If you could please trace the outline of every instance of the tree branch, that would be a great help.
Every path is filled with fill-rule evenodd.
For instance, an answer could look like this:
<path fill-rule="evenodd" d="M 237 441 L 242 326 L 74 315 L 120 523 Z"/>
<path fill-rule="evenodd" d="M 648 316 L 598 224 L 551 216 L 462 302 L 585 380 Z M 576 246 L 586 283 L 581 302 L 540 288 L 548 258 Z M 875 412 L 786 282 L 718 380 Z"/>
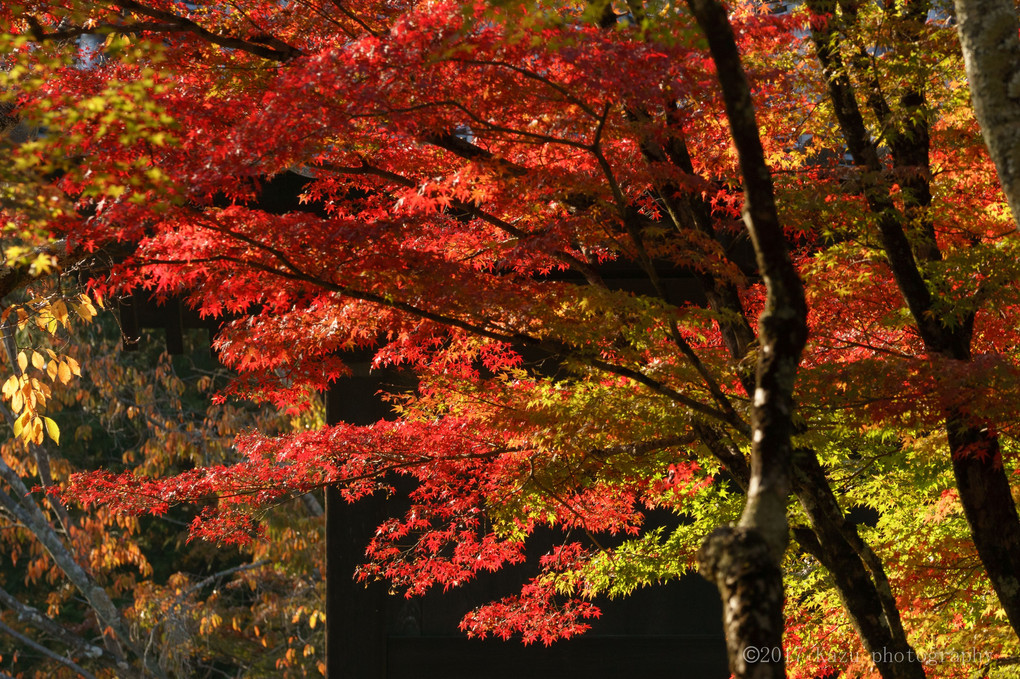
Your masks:
<path fill-rule="evenodd" d="M 147 260 L 142 266 L 194 264 L 217 262 L 229 262 L 291 280 L 303 282 L 350 298 L 372 303 L 406 313 L 411 316 L 461 330 L 473 335 L 511 344 L 517 344 L 538 349 L 550 355 L 573 359 L 584 365 L 632 380 L 696 412 L 728 424 L 745 436 L 750 436 L 750 428 L 741 420 L 732 418 L 724 412 L 706 405 L 648 376 L 636 369 L 607 362 L 561 340 L 535 337 L 522 332 L 506 331 L 486 327 L 467 320 L 443 313 L 429 310 L 382 294 L 365 291 L 339 284 L 314 276 L 296 268 L 288 272 L 261 262 L 232 257 L 223 255 L 209 258 L 181 260 Z"/>
<path fill-rule="evenodd" d="M 72 584 L 85 598 L 101 622 L 111 629 L 118 643 L 128 648 L 139 658 L 145 657 L 134 646 L 124 621 L 105 589 L 92 580 L 61 540 L 37 505 L 29 503 L 30 493 L 17 473 L 0 459 L 0 475 L 12 488 L 16 496 L 22 498 L 20 503 L 8 497 L 0 498 L 6 507 L 35 537 Z M 157 665 L 146 662 L 146 668 L 153 676 L 164 679 L 165 675 Z"/>
<path fill-rule="evenodd" d="M 269 42 L 276 47 L 272 47 L 247 40 L 213 33 L 190 19 L 165 11 L 149 7 L 134 0 L 113 0 L 113 4 L 122 9 L 165 22 L 177 32 L 188 32 L 212 44 L 228 48 L 247 52 L 266 59 L 281 62 L 286 62 L 301 55 L 301 51 L 275 38 L 270 38 Z"/>
<path fill-rule="evenodd" d="M 894 204 L 889 192 L 891 187 L 884 173 L 875 142 L 869 136 L 851 83 L 838 53 L 839 36 L 828 21 L 813 22 L 812 40 L 827 80 L 830 97 L 839 126 L 856 165 L 860 167 L 865 198 L 871 210 L 876 216 L 887 261 L 927 348 L 931 351 L 960 353 L 960 338 L 949 336 L 931 312 L 933 303 L 932 294 L 919 269 L 912 246 L 903 229 L 904 217 Z M 835 0 L 808 0 L 808 7 L 813 14 L 829 15 L 835 8 Z"/>
<path fill-rule="evenodd" d="M 57 654 L 10 627 L 0 620 L 0 632 L 3 632 L 44 656 L 61 664 L 71 669 L 86 679 L 96 679 L 95 675 L 89 672 L 71 660 Z"/>
<path fill-rule="evenodd" d="M 91 643 L 73 634 L 35 608 L 20 601 L 4 589 L 0 587 L 0 603 L 13 611 L 18 620 L 34 627 L 44 634 L 54 639 L 68 648 L 85 657 L 98 660 L 123 675 L 128 669 L 124 662 L 100 646 Z"/>

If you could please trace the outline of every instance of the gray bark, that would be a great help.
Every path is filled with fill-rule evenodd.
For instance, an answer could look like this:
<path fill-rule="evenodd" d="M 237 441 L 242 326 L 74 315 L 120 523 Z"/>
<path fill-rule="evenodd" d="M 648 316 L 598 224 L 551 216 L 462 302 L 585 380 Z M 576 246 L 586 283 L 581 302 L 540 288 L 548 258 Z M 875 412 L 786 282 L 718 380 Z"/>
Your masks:
<path fill-rule="evenodd" d="M 1015 221 L 1020 223 L 1020 40 L 1017 13 L 1013 0 L 955 0 L 957 23 L 975 113 Z"/>

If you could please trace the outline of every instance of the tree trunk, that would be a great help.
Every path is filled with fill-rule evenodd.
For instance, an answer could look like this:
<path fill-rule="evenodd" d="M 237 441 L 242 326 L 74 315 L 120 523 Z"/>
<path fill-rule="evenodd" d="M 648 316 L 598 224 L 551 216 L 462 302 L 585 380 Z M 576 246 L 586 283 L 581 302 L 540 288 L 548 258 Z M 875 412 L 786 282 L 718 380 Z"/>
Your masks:
<path fill-rule="evenodd" d="M 955 0 L 956 18 L 974 110 L 1015 221 L 1020 225 L 1020 41 L 1016 6 L 1012 0 Z"/>
<path fill-rule="evenodd" d="M 1001 452 L 997 438 L 985 430 L 966 425 L 960 415 L 951 415 L 947 420 L 947 431 L 956 481 L 961 501 L 977 551 L 1002 606 L 1013 629 L 1020 632 L 1020 522 L 1009 483 L 1002 466 Z"/>
<path fill-rule="evenodd" d="M 749 88 L 725 8 L 716 0 L 688 0 L 688 5 L 708 42 L 722 90 L 732 137 L 738 153 L 745 194 L 744 221 L 751 238 L 766 291 L 766 303 L 759 320 L 759 352 L 752 406 L 751 472 L 746 504 L 738 527 L 722 528 L 708 537 L 699 553 L 699 567 L 717 586 L 722 596 L 730 667 L 736 679 L 772 679 L 786 676 L 782 649 L 783 617 L 783 584 L 780 563 L 788 541 L 786 506 L 791 484 L 793 389 L 801 353 L 807 338 L 806 305 L 801 280 L 790 259 L 776 208 L 771 174 L 765 160 Z"/>
<path fill-rule="evenodd" d="M 782 647 L 784 625 L 782 572 L 768 544 L 755 529 L 741 527 L 724 527 L 713 532 L 704 542 L 697 556 L 699 571 L 717 586 L 723 601 L 724 624 L 730 669 L 735 677 L 750 679 L 769 679 L 785 676 L 785 660 Z"/>
<path fill-rule="evenodd" d="M 955 0 L 957 23 L 974 110 L 1015 222 L 1020 223 L 1020 37 L 1016 6 L 1011 0 Z M 998 441 L 994 434 L 967 422 L 957 413 L 948 413 L 947 431 L 954 472 L 962 504 L 978 553 L 1013 629 L 1020 635 L 1020 521 L 1002 463 Z"/>
<path fill-rule="evenodd" d="M 857 533 L 856 528 L 847 523 L 813 451 L 798 451 L 794 474 L 794 491 L 812 524 L 812 531 L 805 528 L 794 530 L 799 543 L 831 573 L 843 604 L 863 644 L 883 679 L 924 679 L 925 673 L 922 663 L 907 639 L 894 598 L 880 561 L 876 557 L 870 567 L 864 555 L 873 554 Z M 889 658 L 902 658 L 900 662 L 892 662 Z"/>

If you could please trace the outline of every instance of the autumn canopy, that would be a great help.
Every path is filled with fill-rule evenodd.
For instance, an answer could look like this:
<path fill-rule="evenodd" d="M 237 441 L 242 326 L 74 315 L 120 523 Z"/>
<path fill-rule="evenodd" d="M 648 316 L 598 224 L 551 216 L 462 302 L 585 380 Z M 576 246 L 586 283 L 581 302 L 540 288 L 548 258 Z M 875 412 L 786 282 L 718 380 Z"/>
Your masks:
<path fill-rule="evenodd" d="M 972 110 L 956 28 L 948 8 L 923 1 L 810 0 L 797 7 L 753 2 L 454 2 L 450 0 L 243 0 L 194 4 L 170 0 L 7 2 L 0 11 L 0 91 L 17 131 L 3 147 L 4 295 L 53 270 L 73 271 L 84 287 L 71 306 L 87 317 L 132 291 L 179 300 L 223 324 L 213 343 L 219 360 L 238 374 L 219 399 L 252 398 L 298 412 L 349 371 L 352 352 L 369 353 L 372 366 L 414 376 L 389 395 L 396 418 L 367 427 L 344 424 L 279 436 L 253 431 L 237 436 L 233 461 L 169 475 L 116 470 L 77 475 L 64 482 L 60 498 L 103 510 L 159 514 L 178 504 L 218 497 L 191 530 L 219 543 L 257 539 L 264 510 L 324 486 L 337 486 L 348 500 L 410 487 L 410 509 L 380 526 L 360 572 L 412 595 L 524 560 L 528 537 L 540 525 L 572 529 L 518 596 L 465 613 L 464 632 L 547 641 L 584 631 L 594 594 L 624 594 L 698 569 L 725 594 L 731 669 L 738 677 L 813 677 L 834 669 L 883 679 L 972 676 L 975 664 L 924 661 L 941 653 L 979 649 L 993 673 L 1020 653 L 1020 526 L 1014 502 L 1020 383 L 1020 240 Z M 48 383 L 75 379 L 79 364 L 31 350 L 3 388 L 21 441 L 45 441 Z M 4 302 L 5 321 L 27 328 L 39 314 L 59 332 L 61 307 Z M 299 204 L 277 210 L 265 188 L 284 172 L 302 176 Z M 784 646 L 788 653 L 748 664 L 744 648 Z M 674 513 L 670 527 L 643 528 L 649 510 Z M 857 649 L 836 664 L 814 648 Z"/>

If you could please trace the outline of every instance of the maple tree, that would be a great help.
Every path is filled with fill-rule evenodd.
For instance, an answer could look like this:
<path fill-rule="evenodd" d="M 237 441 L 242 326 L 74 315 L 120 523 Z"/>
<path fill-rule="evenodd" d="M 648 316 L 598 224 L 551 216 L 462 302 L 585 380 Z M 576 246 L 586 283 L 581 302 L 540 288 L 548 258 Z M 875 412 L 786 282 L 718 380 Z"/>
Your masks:
<path fill-rule="evenodd" d="M 412 478 L 411 509 L 379 526 L 360 576 L 386 578 L 411 595 L 523 560 L 528 534 L 543 523 L 577 529 L 590 537 L 555 548 L 520 594 L 467 614 L 464 631 L 546 641 L 580 632 L 598 611 L 587 599 L 677 577 L 697 564 L 724 592 L 731 668 L 736 676 L 808 676 L 834 668 L 889 678 L 964 675 L 974 667 L 925 661 L 979 637 L 988 671 L 1015 655 L 1020 613 L 1020 526 L 1013 498 L 1017 258 L 1014 228 L 971 110 L 957 34 L 921 0 L 882 4 L 811 0 L 792 14 L 746 3 L 613 3 L 269 2 L 193 5 L 170 0 L 21 3 L 7 12 L 5 90 L 15 95 L 19 115 L 55 132 L 11 149 L 15 164 L 74 206 L 48 214 L 9 208 L 12 227 L 67 239 L 67 252 L 125 251 L 110 279 L 93 281 L 103 297 L 138 286 L 182 298 L 207 315 L 233 317 L 215 339 L 219 358 L 242 375 L 228 391 L 298 409 L 347 370 L 342 352 L 370 348 L 375 366 L 399 366 L 417 376 L 413 392 L 391 394 L 399 419 L 370 426 L 338 425 L 279 438 L 251 432 L 236 439 L 244 461 L 157 479 L 129 472 L 75 476 L 67 495 L 118 510 L 161 513 L 178 503 L 219 495 L 194 528 L 194 534 L 226 542 L 251 539 L 263 508 L 324 485 L 338 485 L 348 501 L 392 490 L 395 476 Z M 266 179 L 292 169 L 308 175 L 304 209 L 276 214 L 256 202 Z M 672 529 L 642 527 L 645 508 L 670 509 L 685 519 Z M 613 267 L 642 278 L 641 288 L 614 285 Z M 104 36 L 102 54 L 81 55 L 84 35 Z M 874 525 L 856 525 L 849 512 L 861 506 L 878 513 Z M 677 294 L 678 277 L 697 282 L 697 295 Z M 746 649 L 781 649 L 788 650 L 749 660 Z M 807 652 L 817 648 L 861 650 L 845 656 Z M 603 533 L 625 536 L 614 546 L 603 545 Z"/>

